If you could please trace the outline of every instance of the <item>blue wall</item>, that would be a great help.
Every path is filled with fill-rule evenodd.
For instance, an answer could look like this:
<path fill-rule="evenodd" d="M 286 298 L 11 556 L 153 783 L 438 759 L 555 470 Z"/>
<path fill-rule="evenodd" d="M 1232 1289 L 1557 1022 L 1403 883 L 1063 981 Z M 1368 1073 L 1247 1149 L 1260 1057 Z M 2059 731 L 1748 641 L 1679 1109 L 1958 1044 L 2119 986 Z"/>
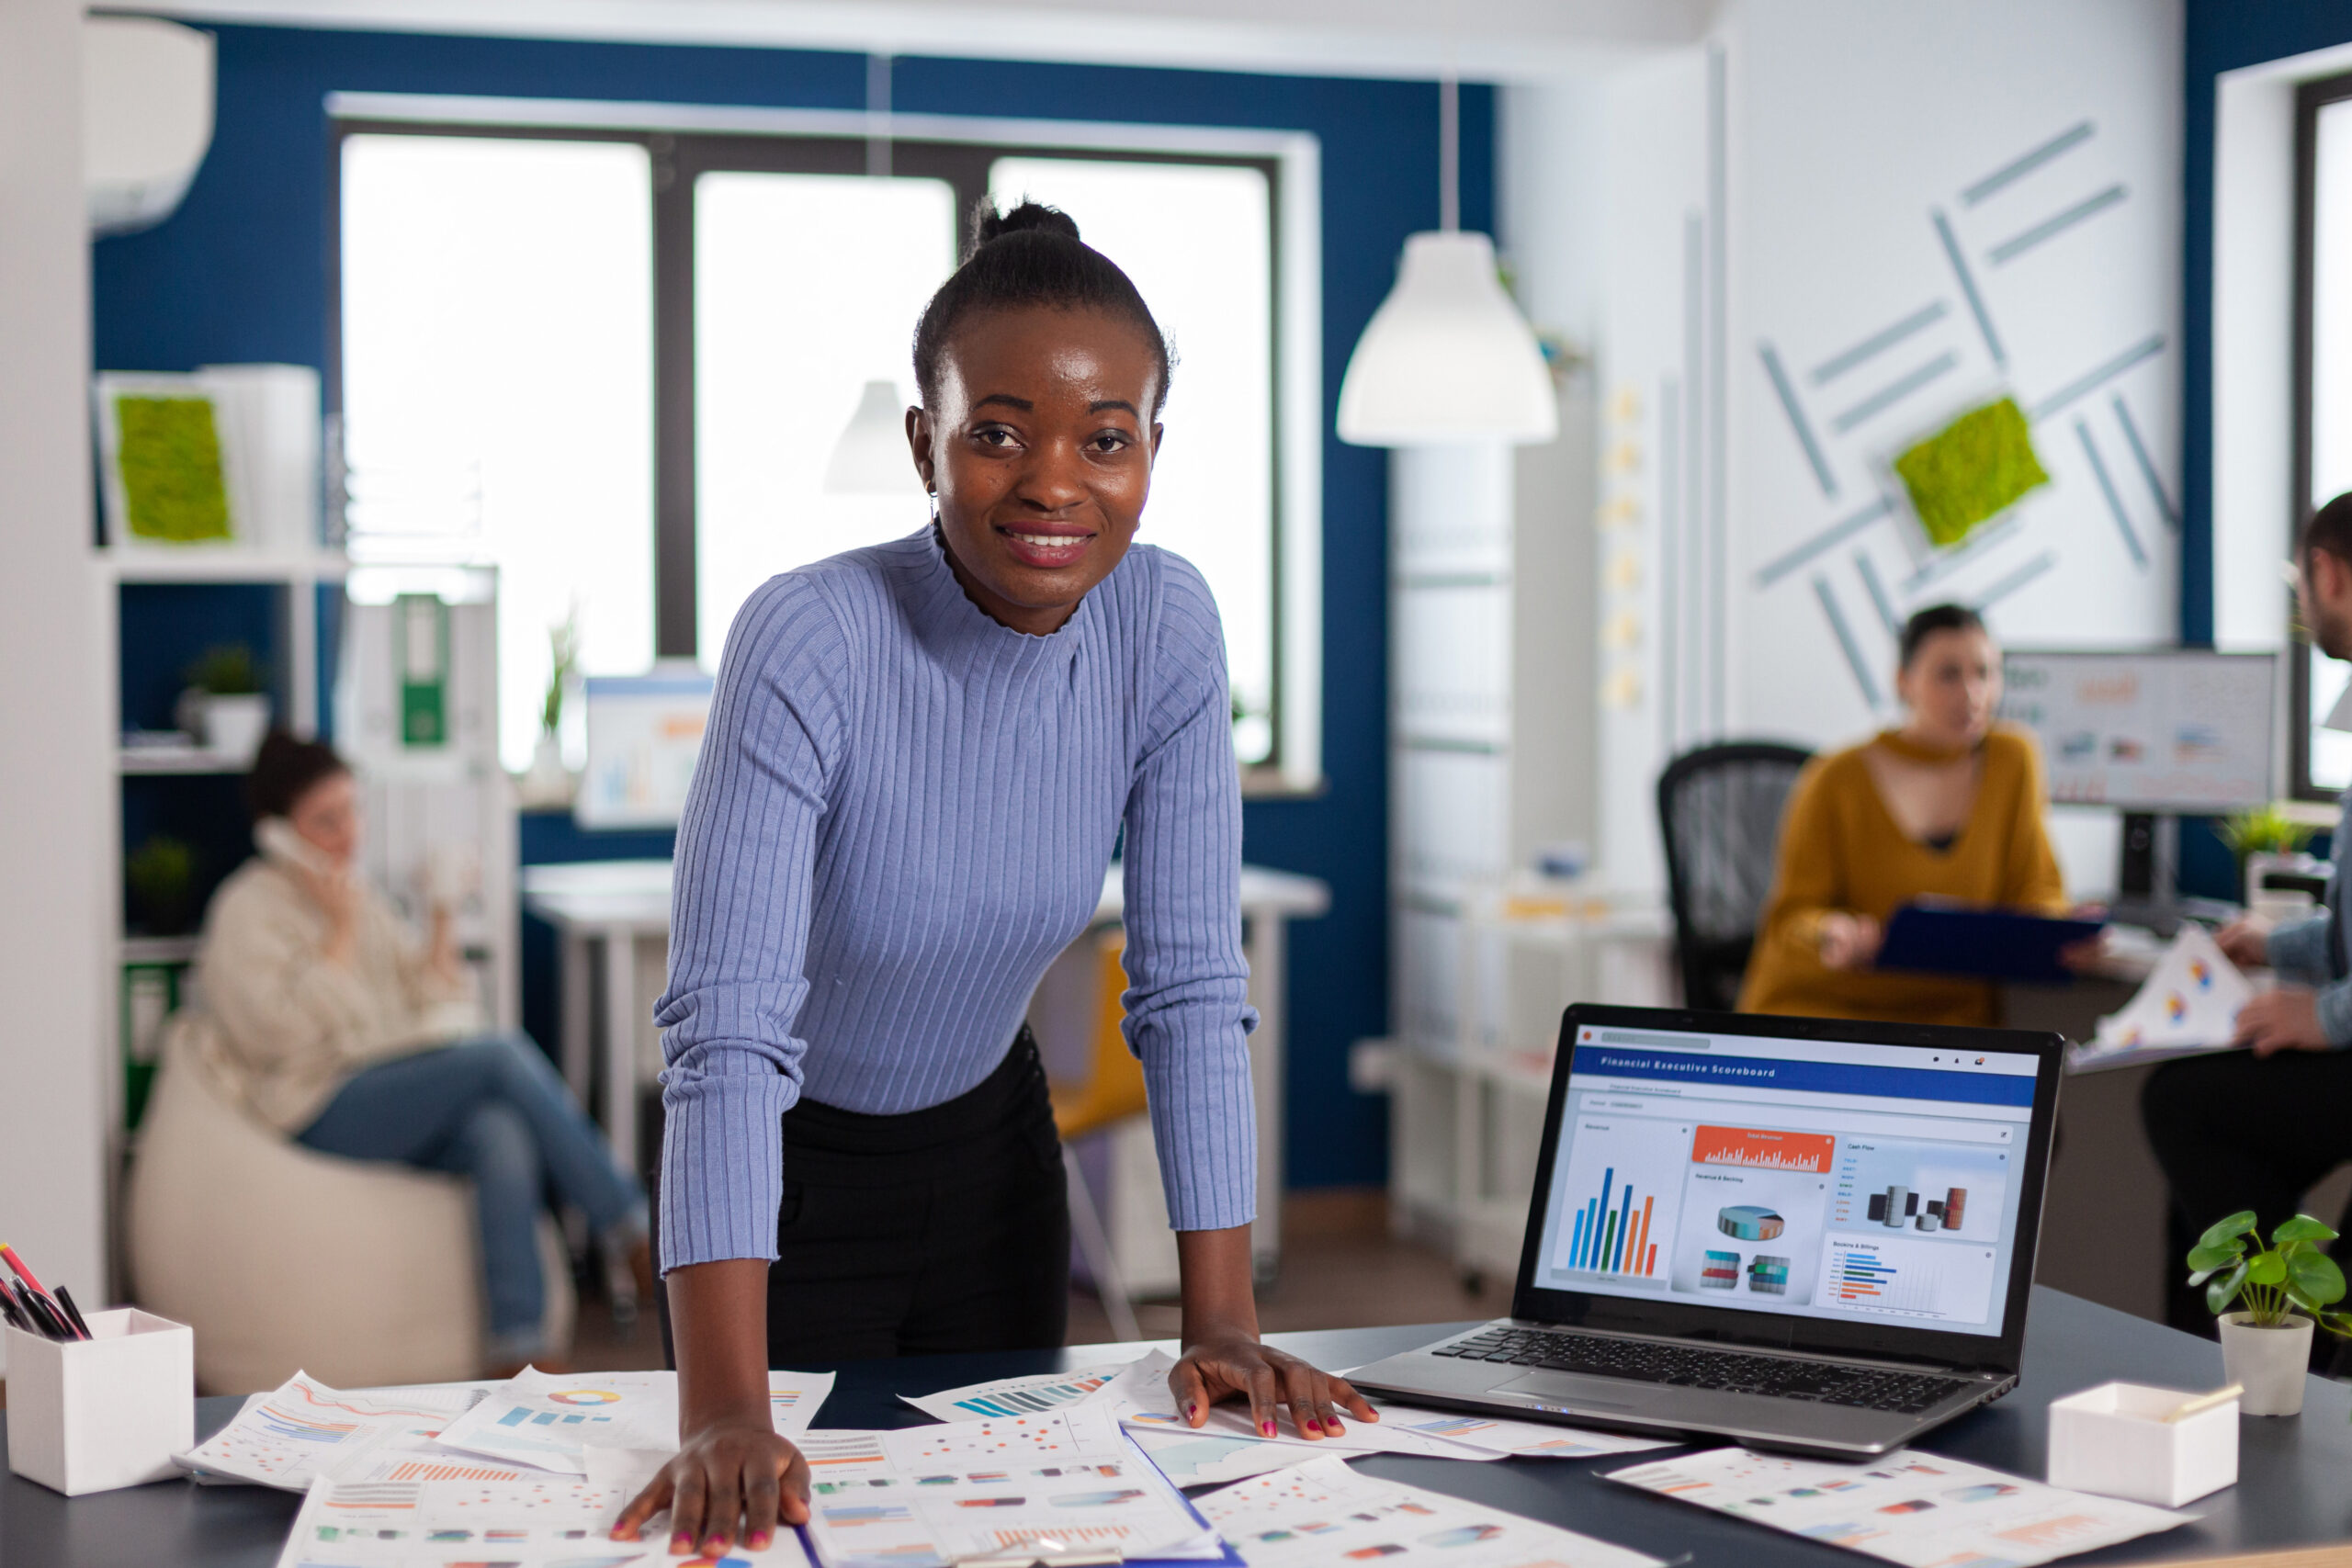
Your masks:
<path fill-rule="evenodd" d="M 1331 916 L 1296 927 L 1291 951 L 1288 1179 L 1300 1187 L 1384 1179 L 1385 1102 L 1347 1089 L 1349 1043 L 1387 1029 L 1385 455 L 1338 444 L 1328 425 L 1349 351 L 1389 285 L 1404 236 L 1437 225 L 1437 89 L 1430 84 L 900 57 L 894 71 L 894 105 L 910 112 L 1302 130 L 1321 139 L 1325 440 L 1325 764 L 1330 788 L 1317 799 L 1252 803 L 1246 807 L 1246 852 L 1254 862 L 1326 878 L 1335 893 Z M 375 91 L 836 108 L 863 107 L 865 62 L 858 55 L 228 27 L 218 29 L 219 103 L 214 144 L 180 211 L 157 229 L 94 246 L 94 344 L 98 367 L 173 371 L 209 362 L 274 361 L 324 366 L 329 131 L 322 101 L 330 91 Z M 1494 96 L 1488 88 L 1463 90 L 1463 218 L 1471 228 L 1491 228 Z"/>

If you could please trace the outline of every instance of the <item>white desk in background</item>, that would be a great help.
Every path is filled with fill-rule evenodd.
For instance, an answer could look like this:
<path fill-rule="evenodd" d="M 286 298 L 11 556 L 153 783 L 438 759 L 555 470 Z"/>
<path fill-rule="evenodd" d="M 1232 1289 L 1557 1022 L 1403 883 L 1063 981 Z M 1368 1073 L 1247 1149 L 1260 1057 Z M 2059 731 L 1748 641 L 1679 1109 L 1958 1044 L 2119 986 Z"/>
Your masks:
<path fill-rule="evenodd" d="M 667 952 L 673 868 L 667 860 L 616 860 L 526 865 L 520 877 L 522 908 L 553 926 L 560 936 L 561 969 L 560 1062 L 566 1081 L 584 1099 L 594 1077 L 602 1077 L 598 1115 L 614 1149 L 636 1168 L 640 1038 L 650 1038 L 650 1012 L 655 992 L 639 982 L 639 943 Z M 1279 1255 L 1283 1160 L 1284 927 L 1288 919 L 1320 917 L 1329 909 L 1329 887 L 1315 878 L 1245 864 L 1239 888 L 1250 999 L 1262 1020 L 1250 1041 L 1260 1151 L 1254 1247 L 1261 1274 L 1270 1271 Z M 1117 922 L 1125 908 L 1120 866 L 1114 863 L 1106 874 L 1094 922 Z M 1139 1259 L 1128 1275 L 1138 1292 L 1161 1289 L 1160 1270 Z M 592 1002 L 592 949 L 601 957 L 600 998 Z M 600 1042 L 602 1073 L 594 1071 Z M 1172 1269 L 1172 1239 L 1166 1258 Z"/>

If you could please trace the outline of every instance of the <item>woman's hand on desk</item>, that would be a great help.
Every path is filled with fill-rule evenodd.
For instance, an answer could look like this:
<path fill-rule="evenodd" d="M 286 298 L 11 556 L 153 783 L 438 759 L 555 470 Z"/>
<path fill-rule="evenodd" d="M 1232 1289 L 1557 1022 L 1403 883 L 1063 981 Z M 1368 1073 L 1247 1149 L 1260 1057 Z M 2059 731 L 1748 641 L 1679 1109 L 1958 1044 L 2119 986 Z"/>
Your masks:
<path fill-rule="evenodd" d="M 1824 967 L 1845 972 L 1868 968 L 1874 963 L 1884 935 L 1881 923 L 1872 917 L 1831 910 L 1821 916 L 1817 929 L 1818 952 Z"/>
<path fill-rule="evenodd" d="M 2326 1051 L 2333 1048 L 2322 1027 L 2316 1010 L 2316 992 L 2302 987 L 2284 987 L 2253 996 L 2239 1011 L 2233 1043 L 2249 1046 L 2256 1057 L 2266 1057 L 2282 1050 Z"/>
<path fill-rule="evenodd" d="M 716 1423 L 698 1431 L 621 1514 L 610 1535 L 616 1540 L 636 1540 L 644 1523 L 666 1507 L 672 1512 L 670 1551 L 676 1556 L 699 1549 L 714 1558 L 735 1545 L 740 1522 L 743 1545 L 755 1551 L 770 1544 L 778 1528 L 807 1522 L 809 1474 L 806 1461 L 794 1444 L 775 1431 L 765 1408 L 737 1420 Z"/>
<path fill-rule="evenodd" d="M 1204 1425 L 1212 1404 L 1235 1393 L 1248 1399 L 1252 1427 L 1267 1436 L 1274 1436 L 1283 1404 L 1288 1404 L 1298 1435 L 1312 1441 L 1343 1434 L 1340 1408 L 1363 1422 L 1377 1421 L 1377 1413 L 1346 1381 L 1247 1335 L 1211 1337 L 1190 1345 L 1169 1378 L 1170 1388 L 1191 1427 Z"/>

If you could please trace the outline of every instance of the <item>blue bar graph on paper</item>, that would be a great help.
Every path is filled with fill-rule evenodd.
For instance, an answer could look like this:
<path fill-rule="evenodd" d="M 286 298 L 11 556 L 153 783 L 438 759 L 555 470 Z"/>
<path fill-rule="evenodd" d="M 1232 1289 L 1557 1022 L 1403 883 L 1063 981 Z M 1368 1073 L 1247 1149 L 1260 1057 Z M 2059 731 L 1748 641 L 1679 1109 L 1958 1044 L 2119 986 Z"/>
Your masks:
<path fill-rule="evenodd" d="M 571 1425 L 582 1423 L 586 1419 L 583 1416 L 575 1414 L 563 1416 L 563 1424 Z"/>
<path fill-rule="evenodd" d="M 531 1424 L 543 1426 L 555 1424 L 558 1417 L 554 1412 L 546 1412 L 534 1416 Z"/>
<path fill-rule="evenodd" d="M 526 1421 L 530 1414 L 526 1408 L 516 1407 L 499 1418 L 498 1425 L 503 1427 L 518 1427 Z"/>

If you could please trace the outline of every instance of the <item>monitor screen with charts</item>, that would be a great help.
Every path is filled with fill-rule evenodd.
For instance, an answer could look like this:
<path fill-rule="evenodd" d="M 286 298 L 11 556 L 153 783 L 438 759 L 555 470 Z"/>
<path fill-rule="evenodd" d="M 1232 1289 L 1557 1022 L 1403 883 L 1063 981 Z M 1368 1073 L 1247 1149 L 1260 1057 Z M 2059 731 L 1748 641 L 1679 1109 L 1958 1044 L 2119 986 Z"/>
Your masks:
<path fill-rule="evenodd" d="M 2008 651 L 2004 658 L 2005 694 L 1999 716 L 2033 733 L 2041 747 L 2051 798 L 2054 803 L 2100 805 L 2129 811 L 2203 814 L 2262 806 L 2272 798 L 2275 654 L 2177 649 L 2135 652 Z"/>
<path fill-rule="evenodd" d="M 1521 1278 L 1538 1289 L 1988 1337 L 2001 1336 L 2017 1242 L 2040 1060 L 2034 1055 L 1744 1034 L 1684 1033 L 1577 1023 L 1531 1270 Z"/>

